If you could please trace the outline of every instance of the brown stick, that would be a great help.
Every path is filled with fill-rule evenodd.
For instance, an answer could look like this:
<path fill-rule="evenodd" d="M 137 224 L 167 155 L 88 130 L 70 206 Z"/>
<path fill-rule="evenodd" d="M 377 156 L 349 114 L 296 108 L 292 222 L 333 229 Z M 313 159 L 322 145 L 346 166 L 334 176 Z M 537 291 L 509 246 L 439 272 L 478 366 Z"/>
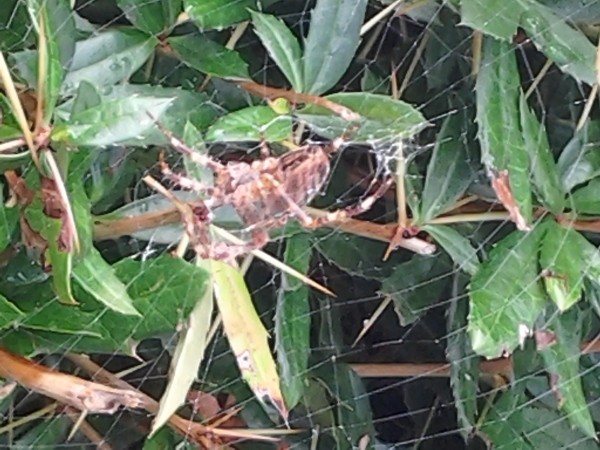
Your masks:
<path fill-rule="evenodd" d="M 68 375 L 38 364 L 0 348 L 0 376 L 10 379 L 27 388 L 43 394 L 80 410 L 98 413 L 105 413 L 112 414 L 121 406 L 132 409 L 145 407 L 146 400 L 142 394 L 130 389 L 116 389 Z"/>
<path fill-rule="evenodd" d="M 320 96 L 300 93 L 290 90 L 282 89 L 258 84 L 252 81 L 238 81 L 237 84 L 246 91 L 250 92 L 262 97 L 271 99 L 276 98 L 284 98 L 295 104 L 300 103 L 317 105 L 330 110 L 349 122 L 358 121 L 361 116 L 346 107 Z"/>
<path fill-rule="evenodd" d="M 352 368 L 359 376 L 369 378 L 389 378 L 422 377 L 448 377 L 450 374 L 449 369 L 451 364 L 445 363 L 378 363 L 368 364 L 355 363 L 350 364 Z M 494 375 L 500 375 L 510 380 L 512 372 L 512 357 L 507 358 L 498 358 L 490 360 L 485 360 L 480 362 L 480 371 L 485 374 Z M 581 354 L 586 354 L 600 352 L 600 336 L 597 337 L 580 345 Z"/>

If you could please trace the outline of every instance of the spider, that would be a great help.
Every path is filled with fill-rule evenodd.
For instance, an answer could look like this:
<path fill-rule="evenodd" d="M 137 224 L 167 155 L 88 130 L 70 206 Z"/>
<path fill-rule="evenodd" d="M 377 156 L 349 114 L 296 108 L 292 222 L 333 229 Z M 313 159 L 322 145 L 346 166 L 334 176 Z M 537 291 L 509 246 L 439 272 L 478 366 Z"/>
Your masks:
<path fill-rule="evenodd" d="M 261 249 L 270 241 L 268 230 L 283 225 L 293 218 L 299 221 L 302 226 L 312 229 L 342 221 L 367 211 L 387 190 L 393 182 L 392 177 L 382 182 L 376 190 L 353 206 L 332 211 L 321 217 L 312 217 L 303 210 L 321 190 L 330 173 L 330 156 L 339 150 L 344 144 L 343 138 L 337 138 L 327 145 L 308 144 L 277 157 L 270 155 L 266 145 L 262 145 L 262 158 L 251 162 L 230 162 L 223 164 L 208 156 L 193 151 L 166 129 L 156 122 L 169 141 L 170 145 L 192 161 L 209 169 L 214 173 L 214 186 L 207 186 L 194 179 L 172 172 L 165 162 L 161 161 L 163 175 L 182 188 L 204 194 L 205 199 L 191 205 L 193 218 L 184 218 L 187 232 L 196 251 L 203 258 L 229 260 L 253 250 Z M 213 220 L 213 209 L 229 204 L 237 213 L 251 237 L 251 241 L 241 245 L 231 244 L 223 242 L 211 243 L 207 225 Z M 194 219 L 194 224 L 186 223 Z M 375 178 L 370 185 L 375 184 Z"/>

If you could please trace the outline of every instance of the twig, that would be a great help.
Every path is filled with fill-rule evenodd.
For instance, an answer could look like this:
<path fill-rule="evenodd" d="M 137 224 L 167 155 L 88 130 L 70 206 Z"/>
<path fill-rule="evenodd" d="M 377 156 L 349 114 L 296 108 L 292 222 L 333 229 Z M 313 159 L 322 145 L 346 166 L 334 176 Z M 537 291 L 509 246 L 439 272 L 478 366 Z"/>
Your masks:
<path fill-rule="evenodd" d="M 314 95 L 294 92 L 296 91 L 277 88 L 258 84 L 252 81 L 236 81 L 239 86 L 247 91 L 268 99 L 283 98 L 295 104 L 301 103 L 306 104 L 313 104 L 330 110 L 344 119 L 351 122 L 358 121 L 361 116 L 348 108 L 325 98 Z"/>
<path fill-rule="evenodd" d="M 268 436 L 261 436 L 244 429 L 221 429 L 205 426 L 201 424 L 187 420 L 177 415 L 173 415 L 168 421 L 169 425 L 175 430 L 185 436 L 196 436 L 209 433 L 217 436 L 233 438 L 260 440 L 270 442 L 274 442 L 278 439 Z M 131 385 L 99 366 L 86 356 L 74 354 L 67 354 L 66 357 L 83 370 L 87 372 L 91 377 L 98 380 L 103 383 L 108 384 L 123 389 L 134 389 Z M 154 414 L 158 411 L 159 403 L 147 395 L 139 392 L 145 399 L 145 407 L 148 412 Z"/>
<path fill-rule="evenodd" d="M 130 390 L 116 389 L 81 379 L 77 377 L 59 372 L 31 361 L 0 348 L 0 376 L 10 379 L 25 387 L 83 411 L 112 414 L 121 406 L 134 409 L 143 408 L 145 399 L 139 392 Z"/>
<path fill-rule="evenodd" d="M 73 429 L 72 434 L 74 434 L 75 430 L 79 430 L 91 442 L 96 445 L 97 450 L 113 450 L 112 448 L 97 431 L 93 428 L 89 422 L 84 419 L 80 413 L 73 411 L 67 411 L 67 416 L 73 421 L 74 425 Z M 70 440 L 71 436 L 67 439 Z"/>
<path fill-rule="evenodd" d="M 450 363 L 394 363 L 372 364 L 355 363 L 350 365 L 353 370 L 360 376 L 366 378 L 399 378 L 422 377 L 448 377 L 450 374 Z M 480 372 L 489 375 L 500 375 L 506 379 L 510 379 L 512 372 L 512 357 L 507 358 L 499 358 L 481 361 L 480 366 Z M 587 354 L 600 352 L 600 335 L 590 341 L 586 341 L 580 345 L 581 354 Z"/>

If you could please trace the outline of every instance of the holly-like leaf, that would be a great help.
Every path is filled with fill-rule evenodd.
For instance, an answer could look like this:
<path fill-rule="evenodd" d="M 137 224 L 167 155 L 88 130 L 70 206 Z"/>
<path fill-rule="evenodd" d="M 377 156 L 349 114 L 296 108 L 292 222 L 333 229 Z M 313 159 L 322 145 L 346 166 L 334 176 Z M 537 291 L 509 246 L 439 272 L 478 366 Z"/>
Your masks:
<path fill-rule="evenodd" d="M 304 82 L 306 92 L 320 94 L 329 90 L 337 83 L 349 67 L 360 42 L 360 29 L 363 23 L 367 4 L 367 0 L 318 0 L 315 7 L 312 11 L 309 32 L 304 44 Z"/>
<path fill-rule="evenodd" d="M 595 121 L 588 121 L 583 128 L 577 130 L 560 154 L 557 165 L 564 190 L 567 192 L 571 191 L 574 187 L 581 185 L 600 175 L 600 153 L 598 149 L 597 143 L 600 139 L 600 125 Z"/>
<path fill-rule="evenodd" d="M 520 95 L 520 121 L 526 148 L 531 162 L 531 169 L 532 179 L 535 189 L 542 204 L 555 215 L 562 213 L 565 205 L 565 196 L 554 158 L 551 152 L 545 128 L 537 119 L 534 113 L 530 110 L 524 95 Z"/>
<path fill-rule="evenodd" d="M 593 422 L 582 387 L 581 381 L 579 359 L 580 350 L 579 346 L 582 327 L 580 313 L 575 311 L 564 315 L 554 315 L 548 327 L 554 335 L 554 343 L 542 348 L 538 347 L 546 368 L 550 375 L 551 387 L 557 397 L 559 408 L 564 411 L 572 425 L 576 426 L 588 437 L 595 438 L 596 434 Z"/>
<path fill-rule="evenodd" d="M 252 106 L 228 114 L 220 118 L 207 130 L 206 137 L 207 141 L 221 142 L 234 141 L 261 141 L 274 142 L 281 141 L 288 138 L 291 134 L 292 130 L 292 118 L 288 115 L 279 115 L 271 108 L 267 106 Z"/>
<path fill-rule="evenodd" d="M 467 331 L 468 300 L 460 297 L 463 292 L 464 282 L 459 290 L 454 289 L 451 304 L 447 314 L 448 331 L 448 341 L 446 353 L 450 366 L 450 381 L 455 400 L 455 405 L 462 435 L 468 436 L 475 425 L 477 409 L 477 403 L 479 372 L 479 358 L 473 351 L 470 344 Z M 455 279 L 453 287 L 456 288 L 460 282 Z"/>
<path fill-rule="evenodd" d="M 490 253 L 489 260 L 483 263 L 473 277 L 470 286 L 470 307 L 468 328 L 473 348 L 475 352 L 488 358 L 498 357 L 504 353 L 509 353 L 522 342 L 532 332 L 533 324 L 541 313 L 546 302 L 546 298 L 540 283 L 538 269 L 538 251 L 544 227 L 538 226 L 533 231 L 526 233 L 515 231 L 500 241 Z"/>
<path fill-rule="evenodd" d="M 520 16 L 523 12 L 524 8 L 521 1 L 517 0 L 461 0 L 461 15 L 462 23 L 472 28 L 499 39 L 510 41 L 517 31 Z"/>
<path fill-rule="evenodd" d="M 474 178 L 474 174 L 469 165 L 468 144 L 466 140 L 466 114 L 454 114 L 446 118 L 436 139 L 436 143 L 428 165 L 424 188 L 422 192 L 419 213 L 416 218 L 415 225 L 419 225 L 427 222 L 453 205 L 464 193 Z"/>
<path fill-rule="evenodd" d="M 379 140 L 390 142 L 403 138 L 410 138 L 427 126 L 427 122 L 421 113 L 409 104 L 399 100 L 395 100 L 386 95 L 356 92 L 349 92 L 329 95 L 324 98 L 349 108 L 349 109 L 361 116 L 355 127 L 341 117 L 333 114 L 330 110 L 314 105 L 306 106 L 298 111 L 297 116 L 322 136 L 332 139 L 344 135 L 348 141 L 370 143 Z"/>
<path fill-rule="evenodd" d="M 421 227 L 422 230 L 430 234 L 435 240 L 448 254 L 456 265 L 470 275 L 474 275 L 478 269 L 480 264 L 476 249 L 472 245 L 469 240 L 455 229 L 451 227 L 442 225 L 426 225 Z"/>
<path fill-rule="evenodd" d="M 532 220 L 532 194 L 529 173 L 529 159 L 520 125 L 518 102 L 520 89 L 519 75 L 514 50 L 510 44 L 491 38 L 485 38 L 483 46 L 483 56 L 481 68 L 476 81 L 477 109 L 477 121 L 479 129 L 479 141 L 481 145 L 482 161 L 485 165 L 491 178 L 492 185 L 499 199 L 510 213 L 512 219 L 520 230 L 528 230 Z"/>
<path fill-rule="evenodd" d="M 17 207 L 9 207 L 5 205 L 2 192 L 0 190 L 0 253 L 12 242 L 12 235 L 17 225 L 19 218 L 19 211 Z M 4 187 L 0 182 L 0 188 Z"/>
<path fill-rule="evenodd" d="M 394 308 L 398 316 L 401 326 L 406 326 L 414 322 L 428 311 L 430 307 L 438 301 L 442 292 L 447 285 L 451 271 L 451 267 L 447 258 L 443 255 L 439 257 L 420 256 L 416 255 L 410 261 L 397 265 L 391 275 L 382 283 L 381 290 L 382 294 L 391 296 L 394 303 Z"/>
<path fill-rule="evenodd" d="M 14 326 L 20 323 L 25 316 L 25 314 L 10 301 L 0 293 L 0 329 L 4 329 L 11 326 Z"/>
<path fill-rule="evenodd" d="M 156 125 L 151 117 L 160 117 L 170 106 L 174 98 L 163 98 L 147 97 L 136 95 L 132 95 L 121 99 L 108 100 L 73 117 L 66 123 L 59 124 L 53 128 L 51 137 L 55 141 L 84 146 L 105 146 L 125 142 L 136 142 L 140 145 L 153 143 L 144 137 L 151 131 L 156 132 Z M 163 136 L 161 142 L 165 141 Z"/>
<path fill-rule="evenodd" d="M 97 33 L 86 39 L 77 42 L 71 65 L 67 73 L 61 89 L 61 95 L 70 95 L 76 91 L 81 81 L 85 80 L 97 87 L 106 87 L 128 80 L 133 73 L 140 68 L 154 50 L 158 39 L 143 32 L 129 28 L 110 28 L 104 31 Z"/>
<path fill-rule="evenodd" d="M 159 34 L 175 23 L 178 15 L 182 8 L 182 0 L 146 0 L 142 2 L 135 0 L 117 0 L 117 4 L 123 11 L 128 20 L 139 29 L 151 34 Z"/>
<path fill-rule="evenodd" d="M 123 314 L 134 315 L 141 316 L 140 312 L 133 306 L 133 301 L 127 292 L 126 286 L 117 278 L 112 267 L 104 260 L 98 251 L 94 249 L 90 250 L 83 260 L 78 262 L 73 269 L 73 276 L 78 285 L 91 295 L 99 302 L 113 310 Z"/>
<path fill-rule="evenodd" d="M 520 24 L 531 38 L 536 47 L 565 72 L 579 81 L 592 85 L 597 81 L 594 63 L 596 51 L 594 46 L 580 29 L 572 27 L 567 21 L 567 16 L 561 16 L 557 15 L 539 2 L 528 1 L 527 6 L 522 12 Z"/>
<path fill-rule="evenodd" d="M 68 0 L 53 0 L 43 1 L 35 0 L 37 13 L 38 25 L 40 20 L 43 20 L 43 27 L 39 27 L 38 33 L 44 33 L 44 39 L 46 46 L 47 59 L 46 60 L 44 89 L 43 99 L 44 103 L 44 122 L 49 123 L 58 98 L 62 83 L 65 76 L 65 71 L 69 68 L 75 51 L 76 41 L 76 31 L 74 15 Z M 40 69 L 38 60 L 38 70 Z"/>
<path fill-rule="evenodd" d="M 221 29 L 249 19 L 250 15 L 249 11 L 267 7 L 270 4 L 275 0 L 263 0 L 259 2 L 256 0 L 184 0 L 184 5 L 185 11 L 198 25 L 202 30 L 215 29 Z"/>
<path fill-rule="evenodd" d="M 575 212 L 579 214 L 600 214 L 600 177 L 593 179 L 586 185 L 574 191 L 572 195 L 572 200 Z"/>
<path fill-rule="evenodd" d="M 203 36 L 188 34 L 188 35 L 168 37 L 168 43 L 185 64 L 203 73 L 214 76 L 223 78 L 244 79 L 249 79 L 247 65 L 236 51 L 230 50 Z"/>
<path fill-rule="evenodd" d="M 308 369 L 308 360 L 310 352 L 310 321 L 309 288 L 303 282 L 286 274 L 281 274 L 282 285 L 278 295 L 275 319 L 276 350 L 284 397 L 288 408 L 292 409 L 301 400 L 305 388 Z M 312 253 L 311 248 L 311 237 L 306 233 L 299 233 L 287 239 L 284 260 L 286 264 L 302 273 L 307 274 Z"/>
<path fill-rule="evenodd" d="M 304 86 L 302 68 L 302 51 L 297 39 L 283 21 L 274 16 L 253 11 L 251 11 L 253 25 L 257 34 L 271 57 L 286 77 L 296 92 L 303 92 Z"/>
<path fill-rule="evenodd" d="M 567 448 L 575 450 L 593 450 L 597 449 L 597 443 L 593 438 L 587 437 L 578 429 L 571 426 L 558 411 L 553 410 L 543 407 L 532 407 L 530 406 L 523 409 L 523 431 L 528 440 L 532 445 L 534 449 L 548 448 Z M 552 423 L 552 427 L 547 425 Z"/>
<path fill-rule="evenodd" d="M 588 264 L 586 257 L 586 250 L 595 250 L 591 243 L 575 230 L 563 227 L 550 220 L 546 227 L 546 232 L 543 238 L 540 255 L 540 262 L 545 287 L 550 297 L 561 311 L 565 311 L 574 305 L 581 299 L 583 288 L 584 274 Z"/>
<path fill-rule="evenodd" d="M 500 398 L 491 405 L 489 412 L 485 415 L 480 427 L 481 433 L 496 447 L 500 447 L 528 450 L 534 450 L 523 431 L 524 422 L 523 417 L 523 409 L 522 405 L 525 401 L 522 393 L 512 391 L 500 394 Z"/>
<path fill-rule="evenodd" d="M 168 255 L 164 255 L 157 258 L 147 260 L 143 262 L 126 259 L 121 260 L 113 266 L 116 275 L 121 282 L 126 284 L 128 296 L 132 299 L 132 306 L 138 311 L 144 312 L 142 317 L 127 316 L 111 311 L 104 311 L 98 319 L 105 328 L 109 330 L 113 336 L 120 338 L 124 342 L 128 339 L 139 340 L 165 333 L 172 333 L 187 318 L 210 285 L 210 279 L 207 272 L 203 269 Z"/>

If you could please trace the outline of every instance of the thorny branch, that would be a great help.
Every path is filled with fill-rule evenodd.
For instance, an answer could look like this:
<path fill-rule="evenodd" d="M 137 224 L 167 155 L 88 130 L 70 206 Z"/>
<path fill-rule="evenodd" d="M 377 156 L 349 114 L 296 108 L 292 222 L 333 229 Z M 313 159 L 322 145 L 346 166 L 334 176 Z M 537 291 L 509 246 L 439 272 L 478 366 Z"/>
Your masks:
<path fill-rule="evenodd" d="M 113 414 L 121 407 L 132 409 L 142 409 L 156 415 L 160 404 L 149 396 L 137 390 L 126 382 L 97 365 L 85 356 L 70 354 L 67 358 L 101 382 L 88 381 L 75 376 L 60 372 L 17 355 L 0 348 L 0 376 L 12 380 L 26 388 L 47 396 L 78 410 L 91 413 Z M 250 439 L 274 442 L 276 438 L 254 434 L 244 429 L 221 429 L 190 421 L 174 414 L 169 420 L 169 425 L 177 432 L 196 442 L 204 448 L 215 448 L 215 441 L 219 442 L 219 448 L 230 448 L 223 445 L 224 439 Z"/>

